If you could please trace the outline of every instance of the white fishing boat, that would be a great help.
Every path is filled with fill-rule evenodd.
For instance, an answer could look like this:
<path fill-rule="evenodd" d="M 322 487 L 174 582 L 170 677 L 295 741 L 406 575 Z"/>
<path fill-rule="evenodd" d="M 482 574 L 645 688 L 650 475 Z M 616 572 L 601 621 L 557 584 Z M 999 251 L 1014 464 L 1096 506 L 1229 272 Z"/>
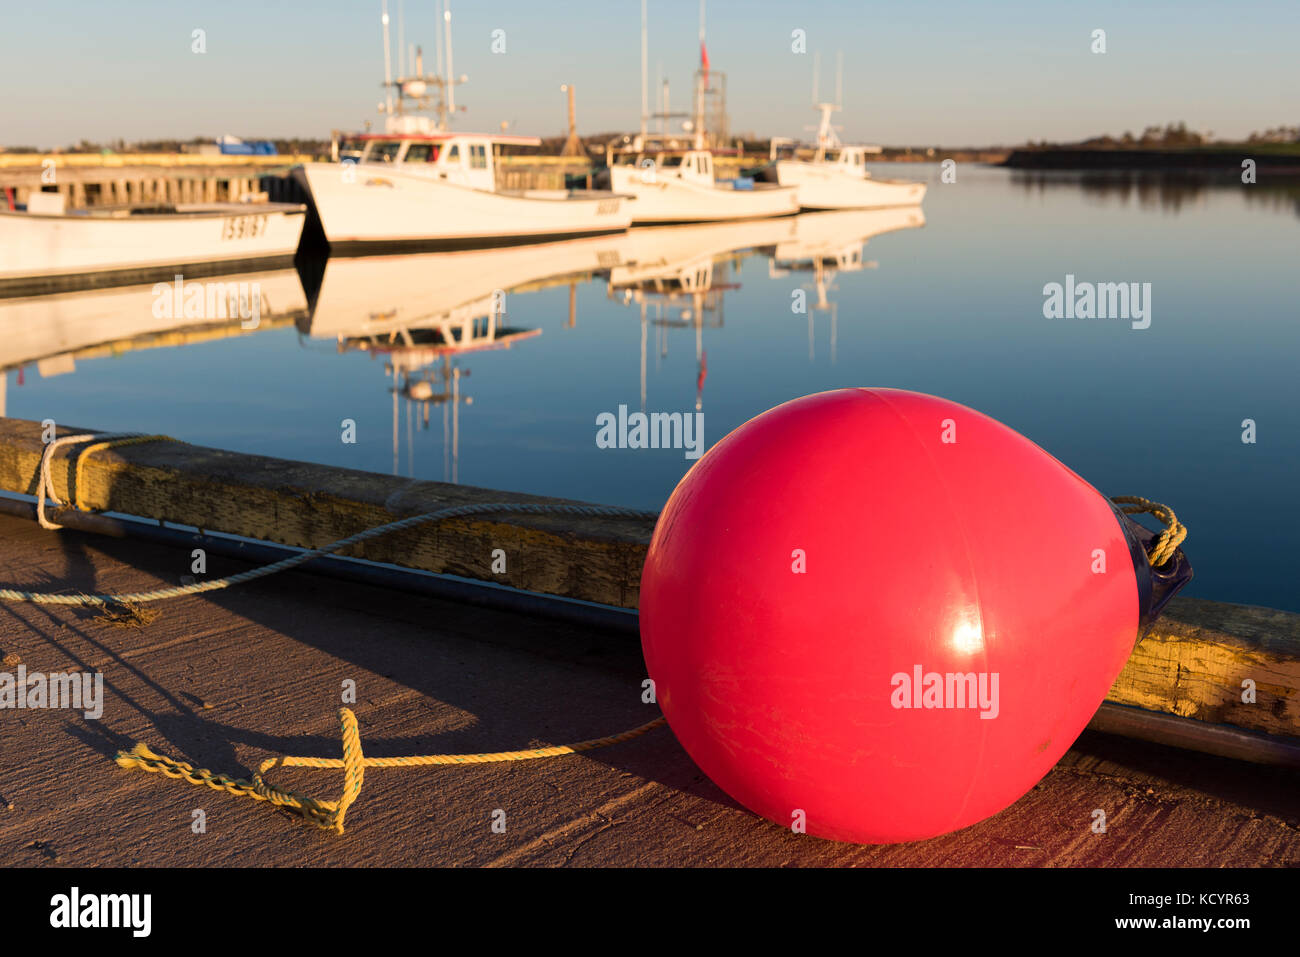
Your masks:
<path fill-rule="evenodd" d="M 705 46 L 703 6 L 700 27 L 700 68 L 696 73 L 692 117 L 681 124 L 686 137 L 663 131 L 652 133 L 647 127 L 652 116 L 662 122 L 686 115 L 668 111 L 666 83 L 659 113 L 649 113 L 647 79 L 648 50 L 646 5 L 643 1 L 641 27 L 641 117 L 639 134 L 612 141 L 606 148 L 605 168 L 597 173 L 596 184 L 631 196 L 630 213 L 633 225 L 676 225 L 772 218 L 798 213 L 797 192 L 791 187 L 756 181 L 753 177 L 716 178 L 714 146 L 726 140 L 721 131 L 714 130 L 717 143 L 711 143 L 708 125 L 726 112 L 720 106 L 710 122 L 706 100 L 714 92 L 709 83 L 721 75 L 710 67 Z"/>
<path fill-rule="evenodd" d="M 413 75 L 391 78 L 386 9 L 382 19 L 385 50 L 385 86 L 390 92 L 380 110 L 386 114 L 385 133 L 353 137 L 362 150 L 340 162 L 306 164 L 293 168 L 292 177 L 305 188 L 331 252 L 347 254 L 451 250 L 516 245 L 623 232 L 630 223 L 623 196 L 605 190 L 514 190 L 497 187 L 498 150 L 503 147 L 539 146 L 537 137 L 450 131 L 449 120 L 456 112 L 453 88 L 465 78 L 455 78 L 451 68 L 450 13 L 446 15 L 446 66 L 443 75 L 424 73 L 422 53 L 416 53 Z M 437 119 L 420 114 L 436 108 Z"/>
<path fill-rule="evenodd" d="M 822 113 L 816 148 L 808 159 L 781 155 L 792 143 L 788 140 L 774 138 L 771 143 L 770 162 L 759 175 L 760 180 L 797 188 L 799 206 L 805 210 L 864 209 L 919 205 L 924 199 L 926 184 L 908 180 L 874 178 L 866 167 L 867 155 L 881 153 L 880 147 L 841 144 L 831 121 L 831 114 L 839 107 L 823 102 L 817 107 Z"/>
<path fill-rule="evenodd" d="M 631 194 L 630 215 L 633 225 L 665 225 L 768 218 L 795 214 L 799 207 L 796 189 L 743 177 L 720 181 L 716 179 L 713 152 L 700 148 L 681 151 L 662 148 L 652 133 L 637 137 L 626 147 L 617 151 L 607 149 L 607 168 L 596 181 L 616 192 Z"/>
<path fill-rule="evenodd" d="M 0 294 L 13 295 L 69 286 L 93 286 L 135 281 L 177 272 L 189 275 L 254 265 L 288 265 L 297 250 L 305 221 L 306 207 L 299 204 L 269 203 L 238 203 L 135 207 L 95 207 L 67 212 L 62 194 L 33 192 L 24 211 L 0 209 Z"/>
<path fill-rule="evenodd" d="M 502 190 L 496 188 L 496 149 L 503 145 L 538 145 L 541 140 L 531 137 L 429 131 L 417 133 L 373 135 L 361 138 L 365 145 L 359 162 L 305 164 L 294 169 L 293 175 L 306 188 L 333 254 L 461 249 L 524 244 L 623 232 L 630 224 L 624 197 L 608 191 Z"/>

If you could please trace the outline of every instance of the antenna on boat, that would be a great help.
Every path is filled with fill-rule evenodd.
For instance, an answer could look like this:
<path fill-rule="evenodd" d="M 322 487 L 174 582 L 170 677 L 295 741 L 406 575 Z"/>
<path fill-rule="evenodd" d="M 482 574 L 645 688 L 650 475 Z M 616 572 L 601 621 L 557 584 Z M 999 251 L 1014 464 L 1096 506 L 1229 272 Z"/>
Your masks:
<path fill-rule="evenodd" d="M 397 30 L 398 38 L 397 42 L 398 48 L 398 73 L 404 77 L 407 71 L 405 55 L 406 49 L 404 35 L 404 0 L 398 0 L 398 23 Z"/>
<path fill-rule="evenodd" d="M 697 86 L 697 108 L 694 135 L 694 148 L 698 150 L 705 148 L 707 144 L 704 127 L 704 105 L 708 63 L 705 43 L 706 29 L 706 15 L 705 0 L 700 0 L 699 36 L 701 63 L 701 70 Z"/>
<path fill-rule="evenodd" d="M 642 0 L 641 5 L 641 109 L 640 132 L 643 143 L 647 134 L 648 114 L 648 79 L 647 0 Z"/>
<path fill-rule="evenodd" d="M 385 69 L 385 86 L 386 92 L 385 111 L 387 115 L 392 113 L 392 91 L 391 56 L 389 34 L 389 17 L 387 0 L 382 0 L 382 17 L 381 17 L 383 37 Z"/>
<path fill-rule="evenodd" d="M 667 82 L 662 73 L 662 61 L 657 61 L 656 78 L 656 87 L 660 89 L 659 96 L 659 103 L 658 132 L 663 134 L 665 121 L 663 114 L 667 112 L 667 107 L 665 102 L 667 91 Z"/>
<path fill-rule="evenodd" d="M 446 72 L 445 76 L 446 114 L 444 121 L 444 126 L 449 126 L 450 116 L 455 113 L 452 55 L 450 0 L 444 0 L 444 10 L 443 17 L 445 25 L 444 36 L 446 47 Z"/>
<path fill-rule="evenodd" d="M 819 96 L 820 52 L 816 51 L 814 55 L 813 94 L 813 106 L 821 115 L 821 120 L 817 128 L 817 150 L 814 161 L 819 162 L 823 160 L 828 149 L 838 148 L 841 144 L 832 121 L 832 113 L 842 109 L 842 69 L 843 63 L 842 52 L 837 52 L 836 83 L 836 91 L 835 102 L 821 102 Z"/>
<path fill-rule="evenodd" d="M 435 41 L 436 63 L 436 74 L 440 76 L 444 75 L 443 62 L 443 46 L 442 31 L 441 0 L 439 0 L 438 7 L 438 13 L 435 17 Z"/>

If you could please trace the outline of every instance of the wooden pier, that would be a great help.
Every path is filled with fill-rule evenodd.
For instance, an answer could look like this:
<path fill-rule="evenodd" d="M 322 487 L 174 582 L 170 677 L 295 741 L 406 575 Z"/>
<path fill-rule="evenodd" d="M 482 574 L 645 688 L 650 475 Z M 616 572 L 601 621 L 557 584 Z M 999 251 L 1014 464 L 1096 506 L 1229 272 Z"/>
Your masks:
<path fill-rule="evenodd" d="M 325 158 L 306 155 L 250 156 L 218 156 L 194 154 L 0 154 L 0 203 L 5 202 L 5 190 L 12 190 L 16 205 L 25 205 L 32 190 L 63 193 L 67 209 L 130 204 L 207 203 L 258 199 L 288 202 L 305 202 L 303 191 L 285 175 L 293 165 Z M 584 157 L 518 155 L 497 157 L 498 188 L 514 190 L 537 189 L 564 189 L 569 183 L 589 183 L 594 164 Z M 736 176 L 742 167 L 753 163 L 736 158 L 718 157 L 718 176 Z"/>
<path fill-rule="evenodd" d="M 309 156 L 216 156 L 189 154 L 0 154 L 0 202 L 6 189 L 12 189 L 16 204 L 23 205 L 32 190 L 63 193 L 67 209 L 126 204 L 202 203 L 241 201 L 246 197 L 265 198 L 264 178 L 279 176 L 293 164 L 311 160 Z"/>
<path fill-rule="evenodd" d="M 137 739 L 201 766 L 239 774 L 271 753 L 335 755 L 340 683 L 354 679 L 367 754 L 494 750 L 610 734 L 646 721 L 639 644 L 625 636 L 292 573 L 236 589 L 166 601 L 157 620 L 139 629 L 115 627 L 88 609 L 6 604 L 0 626 L 0 652 L 16 655 L 32 670 L 100 670 L 110 697 L 102 722 L 47 711 L 0 723 L 0 747 L 9 758 L 0 777 L 0 852 L 25 863 L 677 864 L 1300 865 L 1300 807 L 1294 800 L 1297 773 L 1111 737 L 1097 721 L 1041 784 L 1005 812 L 959 833 L 912 845 L 860 848 L 797 835 L 749 815 L 702 777 L 667 730 L 588 755 L 530 763 L 374 773 L 342 839 L 302 826 L 259 805 L 148 775 L 126 775 L 111 765 L 111 753 Z M 79 449 L 59 450 L 51 473 L 60 498 L 77 493 L 85 506 L 297 546 L 315 546 L 401 517 L 464 502 L 556 500 L 353 471 L 158 441 L 96 452 L 82 464 L 83 488 L 70 490 Z M 1296 744 L 1300 739 L 1300 614 L 1179 598 L 1137 648 L 1107 701 Z M 372 560 L 634 608 L 650 522 L 517 514 L 454 520 L 367 542 L 354 553 Z M 118 593 L 177 582 L 191 571 L 189 549 L 41 529 L 31 522 L 0 516 L 0 559 L 7 587 Z M 3 418 L 0 422 L 0 491 L 33 494 L 42 447 L 39 423 Z M 337 774 L 282 771 L 283 783 L 326 797 L 338 791 Z M 247 566 L 213 556 L 206 575 L 226 575 Z M 195 808 L 207 813 L 211 840 L 190 833 Z M 1105 837 L 1089 831 L 1096 807 L 1111 821 Z M 492 551 L 506 550 L 508 573 L 492 573 Z M 503 836 L 489 827 L 498 807 L 511 823 Z M 1247 677 L 1257 686 L 1253 704 L 1241 700 Z"/>

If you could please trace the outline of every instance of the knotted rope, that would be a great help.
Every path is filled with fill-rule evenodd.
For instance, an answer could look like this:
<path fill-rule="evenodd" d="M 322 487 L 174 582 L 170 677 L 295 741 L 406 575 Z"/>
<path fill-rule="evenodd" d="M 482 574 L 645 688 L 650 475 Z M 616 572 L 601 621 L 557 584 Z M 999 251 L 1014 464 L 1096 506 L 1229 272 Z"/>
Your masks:
<path fill-rule="evenodd" d="M 577 753 L 629 741 L 665 724 L 662 716 L 627 732 L 568 745 L 506 752 L 467 754 L 439 754 L 382 758 L 364 757 L 357 722 L 352 710 L 341 708 L 339 714 L 342 730 L 342 759 L 293 756 L 270 758 L 262 762 L 251 781 L 229 777 L 157 754 L 141 741 L 130 751 L 119 751 L 114 760 L 120 767 L 159 773 L 191 783 L 270 803 L 299 814 L 312 825 L 343 835 L 346 812 L 360 794 L 366 768 L 412 767 L 455 764 L 472 764 L 530 760 Z M 337 801 L 318 800 L 265 781 L 264 774 L 277 765 L 283 767 L 304 767 L 345 770 L 343 792 Z"/>
<path fill-rule="evenodd" d="M 1136 496 L 1111 497 L 1111 501 L 1121 506 L 1121 511 L 1127 514 L 1151 514 L 1167 527 L 1154 539 L 1148 552 L 1148 558 L 1153 569 L 1163 565 L 1172 557 L 1179 546 L 1187 538 L 1187 529 L 1177 518 L 1172 509 L 1167 506 Z"/>

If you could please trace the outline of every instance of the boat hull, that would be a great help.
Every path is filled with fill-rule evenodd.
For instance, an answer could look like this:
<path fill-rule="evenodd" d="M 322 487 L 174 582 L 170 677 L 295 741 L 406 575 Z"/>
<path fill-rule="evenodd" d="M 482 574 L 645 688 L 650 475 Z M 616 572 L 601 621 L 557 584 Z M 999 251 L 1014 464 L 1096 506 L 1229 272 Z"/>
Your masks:
<path fill-rule="evenodd" d="M 633 225 L 670 225 L 779 217 L 797 213 L 799 205 L 795 190 L 787 187 L 757 183 L 753 189 L 741 190 L 691 182 L 669 175 L 656 175 L 652 170 L 631 166 L 612 166 L 609 171 L 611 188 L 616 192 L 628 194 L 636 198 L 628 204 Z"/>
<path fill-rule="evenodd" d="M 306 164 L 295 168 L 292 175 L 306 188 L 331 251 L 348 253 L 433 251 L 515 245 L 606 234 L 624 231 L 630 223 L 623 196 L 607 193 L 574 199 L 560 190 L 550 194 L 490 192 L 413 174 L 346 164 Z"/>
<path fill-rule="evenodd" d="M 926 184 L 914 181 L 857 177 L 843 172 L 830 163 L 815 163 L 793 160 L 780 160 L 775 165 L 777 182 L 783 185 L 797 187 L 800 208 L 811 210 L 864 209 L 920 205 L 927 190 Z"/>
<path fill-rule="evenodd" d="M 206 271 L 221 271 L 246 265 L 290 262 L 299 245 L 307 209 L 298 204 L 225 204 L 213 206 L 177 206 L 174 213 L 114 216 L 69 214 L 55 215 L 0 210 L 0 290 L 9 295 L 49 287 L 100 285 L 145 278 L 164 272 L 188 273 L 186 267 L 206 267 Z"/>

